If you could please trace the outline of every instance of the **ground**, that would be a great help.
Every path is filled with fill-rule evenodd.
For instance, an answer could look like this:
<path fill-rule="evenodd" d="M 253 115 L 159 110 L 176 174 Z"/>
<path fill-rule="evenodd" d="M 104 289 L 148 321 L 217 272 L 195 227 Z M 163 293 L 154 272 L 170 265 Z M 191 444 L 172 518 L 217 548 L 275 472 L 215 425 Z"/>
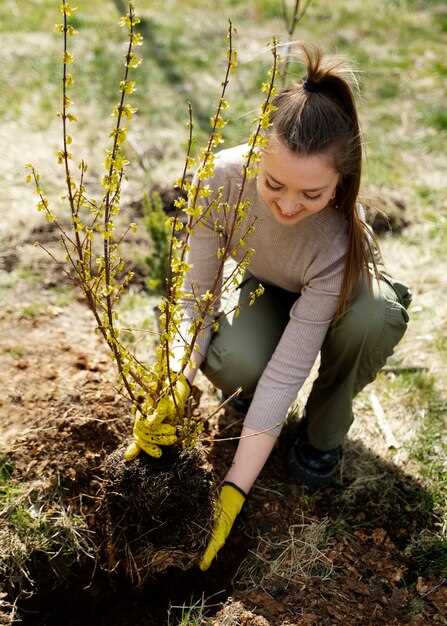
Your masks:
<path fill-rule="evenodd" d="M 111 612 L 119 625 L 131 611 L 133 623 L 144 623 L 149 613 L 160 625 L 168 607 L 189 606 L 204 617 L 211 612 L 198 601 L 202 593 L 215 605 L 231 596 L 213 623 L 282 624 L 357 624 L 359 612 L 364 624 L 446 624 L 446 592 L 431 538 L 436 537 L 441 523 L 434 496 L 419 472 L 412 469 L 418 454 L 410 453 L 417 414 L 396 409 L 387 411 L 387 419 L 404 450 L 388 451 L 375 421 L 365 392 L 356 400 L 357 418 L 337 486 L 315 494 L 287 481 L 284 461 L 288 440 L 293 439 L 294 420 L 284 430 L 279 443 L 255 485 L 227 545 L 208 573 L 171 571 L 146 586 L 142 595 L 121 579 L 119 607 L 110 600 L 118 582 L 94 578 L 93 570 L 71 552 L 69 560 L 79 595 L 76 610 L 67 601 L 65 574 L 56 567 L 60 579 L 48 577 L 48 567 L 28 554 L 29 575 L 41 576 L 36 597 L 22 603 L 20 615 L 26 623 L 43 624 L 93 619 L 93 601 L 99 589 L 108 602 L 102 618 L 110 624 Z M 41 251 L 23 243 L 7 261 L 3 274 L 5 282 L 18 274 L 24 277 L 6 288 L 0 338 L 5 387 L 0 413 L 3 447 L 14 466 L 13 475 L 27 487 L 27 511 L 35 510 L 57 483 L 61 500 L 91 525 L 105 456 L 128 438 L 131 426 L 126 403 L 113 389 L 115 373 L 107 351 L 94 331 L 93 320 L 82 298 Z M 234 453 L 236 440 L 218 442 L 219 438 L 238 437 L 242 416 L 222 411 L 208 421 L 203 444 L 217 480 L 223 477 Z M 385 372 L 372 387 L 387 409 L 392 406 L 388 394 L 407 396 L 400 379 L 406 375 L 398 370 Z M 200 408 L 204 417 L 218 404 L 210 383 L 202 376 L 198 383 L 203 391 Z M 432 392 L 418 411 L 436 411 L 436 401 L 441 415 L 445 417 L 445 401 Z M 40 241 L 51 246 L 52 228 L 40 232 Z M 417 373 L 424 393 L 430 376 L 424 371 Z M 144 599 L 158 589 L 157 606 Z M 182 610 L 171 608 L 171 620 Z M 91 591 L 81 591 L 90 579 Z M 429 541 L 424 549 L 423 536 Z M 400 363 L 398 351 L 394 363 Z"/>
<path fill-rule="evenodd" d="M 58 40 L 50 32 L 54 17 L 49 2 L 18 12 L 16 2 L 8 0 L 0 10 L 8 67 L 17 80 L 0 106 L 0 136 L 9 153 L 2 167 L 0 239 L 0 367 L 4 389 L 0 401 L 0 526 L 4 558 L 0 559 L 0 622 L 21 619 L 24 624 L 149 624 L 280 626 L 447 624 L 446 541 L 447 302 L 445 296 L 447 225 L 445 208 L 445 112 L 442 106 L 446 68 L 442 53 L 446 33 L 445 10 L 441 3 L 384 3 L 380 12 L 369 2 L 336 2 L 329 20 L 321 3 L 312 4 L 300 33 L 354 57 L 363 70 L 361 113 L 368 139 L 364 190 L 372 208 L 397 208 L 405 221 L 380 239 L 389 271 L 413 290 L 409 330 L 382 374 L 355 399 L 355 421 L 347 442 L 345 460 L 336 486 L 314 494 L 288 481 L 283 460 L 296 423 L 292 417 L 254 487 L 224 549 L 209 571 L 171 569 L 139 590 L 121 575 L 95 569 L 92 548 L 105 457 L 130 437 L 131 421 L 125 400 L 114 390 L 115 371 L 82 297 L 57 265 L 33 241 L 58 251 L 55 232 L 35 210 L 32 190 L 24 184 L 24 163 L 32 160 L 41 170 L 51 198 L 65 214 L 59 199 L 63 176 L 53 157 L 60 141 L 59 121 L 54 121 Z M 131 136 L 136 153 L 123 201 L 123 220 L 139 221 L 138 237 L 125 242 L 124 253 L 139 272 L 121 306 L 127 324 L 145 332 L 128 331 L 140 358 L 149 359 L 156 338 L 153 308 L 159 299 L 144 289 L 144 258 L 151 246 L 136 207 L 144 191 L 173 180 L 181 170 L 185 118 L 182 107 L 188 95 L 194 95 L 202 132 L 219 79 L 209 68 L 227 29 L 217 12 L 209 21 L 206 53 L 198 54 L 204 5 L 199 2 L 168 14 L 156 3 L 145 12 L 149 25 L 144 79 L 138 102 L 141 112 Z M 81 59 L 77 97 L 83 118 L 74 142 L 90 157 L 89 186 L 97 194 L 102 155 L 102 139 L 108 131 L 109 100 L 114 102 L 116 79 L 109 56 L 117 39 L 115 19 L 103 3 L 95 14 L 94 3 L 79 2 L 77 53 Z M 241 123 L 265 68 L 253 63 L 273 31 L 280 29 L 280 4 L 265 0 L 248 9 L 245 3 L 229 3 L 240 26 L 241 68 L 234 95 L 235 122 L 229 130 L 228 145 L 245 137 Z M 239 436 L 242 416 L 222 410 L 207 421 L 201 446 L 216 482 L 224 476 L 238 442 L 218 439 Z M 371 393 L 377 397 L 399 446 L 389 449 L 374 412 Z M 215 391 L 203 376 L 197 382 L 203 393 L 199 410 L 205 419 L 217 405 Z M 177 65 L 170 62 L 187 42 L 193 42 Z M 161 110 L 153 93 L 162 94 L 168 104 Z M 110 49 L 105 51 L 100 35 L 110 37 Z M 305 399 L 306 389 L 296 405 L 298 412 Z M 145 128 L 144 119 L 152 120 L 152 132 Z M 47 52 L 35 57 L 36 45 Z M 23 589 L 17 601 L 11 590 Z"/>

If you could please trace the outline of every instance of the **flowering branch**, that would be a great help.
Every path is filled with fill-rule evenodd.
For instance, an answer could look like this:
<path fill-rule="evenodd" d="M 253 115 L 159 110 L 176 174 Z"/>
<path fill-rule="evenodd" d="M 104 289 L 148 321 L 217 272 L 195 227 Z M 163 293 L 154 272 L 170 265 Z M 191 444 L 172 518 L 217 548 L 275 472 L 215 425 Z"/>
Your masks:
<path fill-rule="evenodd" d="M 40 176 L 31 163 L 26 181 L 33 183 L 39 199 L 38 208 L 59 230 L 61 244 L 68 262 L 94 316 L 98 329 L 108 345 L 118 369 L 122 389 L 130 401 L 132 413 L 148 418 L 161 398 L 170 394 L 178 410 L 174 386 L 190 360 L 200 332 L 206 328 L 219 298 L 225 291 L 238 284 L 254 253 L 252 248 L 242 251 L 254 229 L 255 219 L 247 222 L 249 203 L 243 196 L 246 180 L 256 175 L 260 155 L 258 149 L 266 146 L 267 140 L 263 133 L 270 126 L 269 117 L 274 108 L 270 101 L 275 94 L 274 84 L 277 72 L 277 42 L 273 41 L 273 65 L 269 72 L 269 80 L 261 86 L 265 96 L 260 113 L 254 120 L 254 130 L 248 141 L 249 149 L 243 166 L 242 179 L 236 203 L 233 207 L 222 197 L 222 188 L 216 192 L 207 205 L 202 202 L 211 195 L 211 188 L 204 182 L 213 177 L 215 169 L 215 150 L 223 143 L 222 130 L 228 123 L 223 114 L 230 106 L 225 97 L 231 74 L 237 69 L 237 53 L 233 46 L 233 28 L 230 20 L 228 34 L 227 65 L 216 112 L 210 119 L 211 131 L 205 148 L 200 151 L 197 160 L 191 156 L 193 137 L 192 109 L 189 104 L 189 132 L 184 170 L 178 184 L 179 196 L 175 201 L 176 215 L 167 219 L 170 228 L 168 269 L 166 279 L 166 294 L 160 305 L 160 333 L 153 363 L 146 367 L 120 339 L 121 329 L 116 308 L 133 275 L 131 271 L 122 275 L 125 265 L 119 253 L 119 245 L 130 230 L 135 231 L 135 224 L 128 225 L 120 236 L 115 234 L 115 219 L 120 211 L 121 186 L 128 162 L 122 149 L 129 129 L 122 124 L 137 112 L 126 100 L 135 90 L 135 81 L 130 80 L 130 72 L 141 64 L 142 59 L 134 53 L 134 47 L 142 45 L 143 37 L 135 30 L 139 21 L 130 2 L 128 14 L 120 19 L 120 25 L 128 30 L 128 43 L 120 89 L 119 103 L 112 112 L 116 122 L 110 134 L 112 145 L 105 153 L 105 173 L 101 182 L 104 193 L 100 201 L 89 197 L 84 183 L 87 166 L 83 160 L 79 163 L 80 177 L 77 185 L 71 171 L 72 154 L 68 151 L 73 141 L 68 126 L 78 120 L 70 110 L 73 104 L 69 94 L 74 81 L 68 69 L 75 59 L 68 48 L 69 38 L 77 33 L 67 20 L 77 9 L 64 1 L 60 7 L 64 22 L 55 26 L 63 36 L 62 110 L 58 115 L 62 121 L 63 148 L 57 154 L 57 160 L 63 166 L 72 230 L 69 234 L 51 210 L 40 185 Z M 217 266 L 211 289 L 203 293 L 184 293 L 185 278 L 191 267 L 187 261 L 192 232 L 208 221 L 218 235 Z M 179 443 L 183 446 L 192 445 L 204 427 L 178 412 Z M 184 352 L 180 368 L 171 365 L 173 340 L 179 336 L 184 345 Z M 186 295 L 193 298 L 198 314 L 192 319 L 188 318 L 181 303 Z M 229 276 L 223 281 L 224 262 L 235 257 L 240 259 Z M 198 162 L 196 178 L 188 182 L 186 172 Z M 250 306 L 263 292 L 260 286 L 250 293 Z M 224 223 L 212 218 L 213 212 L 223 211 L 225 218 Z M 96 252 L 98 238 L 101 242 L 102 253 Z M 243 232 L 236 237 L 236 231 L 244 224 Z M 218 330 L 218 322 L 212 321 L 213 330 Z M 182 333 L 187 322 L 188 333 Z M 238 305 L 233 312 L 239 315 Z"/>

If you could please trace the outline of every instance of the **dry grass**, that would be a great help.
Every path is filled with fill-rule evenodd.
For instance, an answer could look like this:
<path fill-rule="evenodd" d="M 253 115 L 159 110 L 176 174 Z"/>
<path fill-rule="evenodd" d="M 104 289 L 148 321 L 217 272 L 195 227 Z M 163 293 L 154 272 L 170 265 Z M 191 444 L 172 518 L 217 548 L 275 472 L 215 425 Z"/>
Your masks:
<path fill-rule="evenodd" d="M 298 584 L 309 577 L 317 577 L 325 580 L 331 576 L 333 569 L 333 564 L 326 554 L 329 547 L 329 536 L 330 520 L 326 518 L 318 521 L 304 521 L 304 516 L 302 523 L 292 524 L 287 529 L 287 534 L 277 537 L 259 536 L 255 550 L 249 550 L 249 554 L 240 565 L 234 577 L 233 581 L 238 588 L 245 589 L 260 588 L 266 592 L 273 584 L 282 588 L 287 589 L 290 584 Z"/>
<path fill-rule="evenodd" d="M 241 624 L 245 624 L 248 626 L 268 626 L 271 624 L 265 618 L 246 609 L 241 601 L 235 601 L 230 596 L 215 618 L 199 623 L 211 626 L 241 626 Z M 179 626 L 196 626 L 196 621 L 191 624 L 182 624 Z"/>

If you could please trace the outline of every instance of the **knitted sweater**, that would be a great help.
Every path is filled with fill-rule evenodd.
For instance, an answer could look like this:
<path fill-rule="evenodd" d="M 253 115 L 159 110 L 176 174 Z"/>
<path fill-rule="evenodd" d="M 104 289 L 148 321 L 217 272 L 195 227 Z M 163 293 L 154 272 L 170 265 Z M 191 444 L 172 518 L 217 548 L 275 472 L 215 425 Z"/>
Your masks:
<path fill-rule="evenodd" d="M 256 249 L 248 271 L 263 283 L 268 283 L 296 293 L 297 297 L 289 312 L 290 318 L 274 351 L 258 382 L 250 408 L 245 418 L 244 425 L 259 430 L 265 430 L 275 438 L 279 433 L 289 408 L 311 370 L 336 311 L 344 273 L 344 266 L 347 249 L 347 226 L 343 217 L 331 205 L 293 225 L 284 225 L 277 222 L 268 207 L 257 193 L 255 178 L 247 179 L 242 199 L 251 201 L 246 216 L 231 240 L 234 246 L 256 217 L 255 230 L 247 239 L 247 246 Z M 209 225 L 200 225 L 191 236 L 187 262 L 192 265 L 185 278 L 184 288 L 186 293 L 203 294 L 213 286 L 219 261 L 215 252 L 223 241 Z M 222 201 L 227 201 L 231 209 L 236 203 L 242 177 L 242 167 L 248 146 L 244 144 L 233 148 L 222 150 L 216 155 L 215 176 L 206 182 L 214 192 L 223 185 Z M 208 327 L 199 335 L 194 360 L 198 366 L 205 357 L 212 332 L 209 318 L 204 325 Z M 194 305 L 186 297 L 182 304 L 186 314 L 185 328 L 197 313 Z M 237 247 L 234 257 L 241 260 L 247 248 Z M 216 218 L 223 222 L 222 215 L 209 212 L 210 221 Z M 226 220 L 227 225 L 224 237 L 228 240 L 230 220 Z M 208 207 L 211 196 L 200 201 Z M 215 311 L 219 310 L 220 302 L 217 302 Z"/>

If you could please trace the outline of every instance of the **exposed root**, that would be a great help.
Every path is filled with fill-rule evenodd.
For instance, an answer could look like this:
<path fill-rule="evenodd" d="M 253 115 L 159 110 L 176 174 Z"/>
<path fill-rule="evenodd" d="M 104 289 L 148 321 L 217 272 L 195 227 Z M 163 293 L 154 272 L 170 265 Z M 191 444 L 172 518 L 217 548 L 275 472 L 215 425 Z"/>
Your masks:
<path fill-rule="evenodd" d="M 206 544 L 216 498 L 210 470 L 206 468 L 205 458 L 201 449 L 195 449 L 179 451 L 173 448 L 165 451 L 161 460 L 142 455 L 130 463 L 123 460 L 124 448 L 120 448 L 110 455 L 106 463 L 102 510 L 99 516 L 104 518 L 106 534 L 105 550 L 108 567 L 112 570 L 120 569 L 139 587 L 147 578 L 160 573 L 171 567 L 187 570 L 195 564 Z"/>

